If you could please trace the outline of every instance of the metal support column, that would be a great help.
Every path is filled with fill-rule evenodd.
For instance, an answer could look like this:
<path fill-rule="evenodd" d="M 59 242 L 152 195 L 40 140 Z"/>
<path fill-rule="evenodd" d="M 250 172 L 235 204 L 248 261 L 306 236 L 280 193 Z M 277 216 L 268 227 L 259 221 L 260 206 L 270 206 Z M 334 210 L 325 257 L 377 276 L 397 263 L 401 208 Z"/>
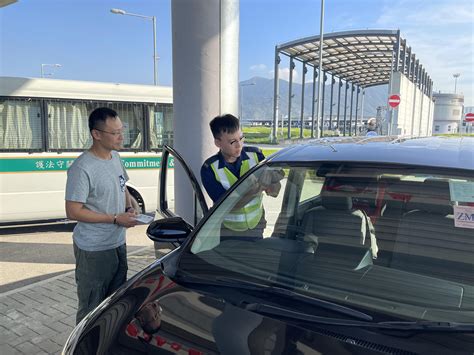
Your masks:
<path fill-rule="evenodd" d="M 354 89 L 355 91 L 354 83 L 351 83 L 351 90 L 350 107 L 349 125 L 349 136 L 352 136 L 352 121 L 353 103 L 353 99 Z"/>
<path fill-rule="evenodd" d="M 416 56 L 417 55 L 413 54 L 411 56 L 410 74 L 410 79 L 413 83 L 415 79 L 415 70 L 416 60 Z"/>
<path fill-rule="evenodd" d="M 388 126 L 387 130 L 389 135 L 393 134 L 392 133 L 393 127 L 393 108 L 389 106 L 386 114 L 388 117 Z M 392 94 L 392 86 L 393 76 L 394 58 L 394 54 L 392 51 L 391 66 L 389 79 L 388 94 L 389 98 Z M 398 115 L 397 117 L 397 124 L 398 122 Z"/>
<path fill-rule="evenodd" d="M 275 46 L 274 78 L 273 109 L 273 119 L 272 136 L 272 140 L 275 144 L 278 139 L 278 132 L 279 100 L 279 70 L 280 58 L 278 48 L 279 47 Z"/>
<path fill-rule="evenodd" d="M 362 124 L 364 115 L 364 107 L 365 93 L 365 89 L 362 89 L 362 95 L 361 112 L 361 116 L 360 114 L 361 120 L 360 119 L 361 124 L 361 126 L 362 128 Z M 380 133 L 380 124 L 381 123 L 377 122 L 377 129 Z"/>
<path fill-rule="evenodd" d="M 301 96 L 301 103 L 300 122 L 300 133 L 299 137 L 302 138 L 303 138 L 304 118 L 304 108 L 305 88 L 305 78 L 307 71 L 306 63 L 303 63 L 302 85 Z"/>
<path fill-rule="evenodd" d="M 419 59 L 416 59 L 414 67 L 413 78 L 413 82 L 416 89 L 418 82 L 419 61 Z"/>
<path fill-rule="evenodd" d="M 406 74 L 407 78 L 410 79 L 411 70 L 412 60 L 411 47 L 408 47 L 407 51 L 407 55 Z"/>
<path fill-rule="evenodd" d="M 347 111 L 347 92 L 349 88 L 349 84 L 350 83 L 346 82 L 345 86 L 344 111 L 343 128 L 343 136 L 346 136 L 346 121 L 347 115 L 346 117 Z"/>
<path fill-rule="evenodd" d="M 403 40 L 402 47 L 403 48 L 402 51 L 401 59 L 402 66 L 400 70 L 402 74 L 405 74 L 406 62 L 407 47 L 406 46 L 406 40 Z"/>
<path fill-rule="evenodd" d="M 325 98 L 325 89 L 326 85 L 327 77 L 326 73 L 323 70 L 323 79 L 322 92 L 321 101 L 322 99 L 321 106 L 321 113 L 320 118 L 321 116 L 320 131 L 320 137 L 323 137 L 324 127 L 324 122 L 325 112 L 324 108 Z"/>
<path fill-rule="evenodd" d="M 424 68 L 420 64 L 419 75 L 419 83 L 418 81 L 419 89 L 419 93 L 421 97 L 420 110 L 419 115 L 418 134 L 418 136 L 422 136 L 422 123 L 424 110 L 423 109 L 424 99 L 424 95 L 422 87 L 423 81 Z"/>
<path fill-rule="evenodd" d="M 320 89 L 321 91 L 321 86 L 320 84 L 322 79 L 321 78 L 321 71 L 320 73 L 318 69 L 317 75 L 318 83 L 318 90 L 316 102 L 316 119 L 315 126 L 316 138 L 320 138 L 320 113 L 321 107 L 320 103 L 321 99 L 321 94 Z"/>
<path fill-rule="evenodd" d="M 331 76 L 331 87 L 330 100 L 329 117 L 329 129 L 331 132 L 332 128 L 332 121 L 333 103 L 333 92 L 335 80 L 334 75 L 333 73 Z"/>
<path fill-rule="evenodd" d="M 421 92 L 422 86 L 422 75 L 423 67 L 420 63 L 418 71 L 417 80 L 418 87 L 420 90 Z"/>
<path fill-rule="evenodd" d="M 400 47 L 401 43 L 400 30 L 398 30 L 397 33 L 397 37 L 395 47 L 395 56 L 394 71 L 397 72 L 399 71 L 400 55 Z"/>
<path fill-rule="evenodd" d="M 341 93 L 341 89 L 343 85 L 342 80 L 342 78 L 339 78 L 338 89 L 338 99 L 337 116 L 337 128 L 340 132 L 340 107 Z"/>
<path fill-rule="evenodd" d="M 417 100 L 417 87 L 418 89 L 417 82 L 418 78 L 417 77 L 419 65 L 419 61 L 418 59 L 414 62 L 413 69 L 413 81 L 412 79 L 413 87 L 413 92 L 412 111 L 412 115 L 411 130 L 410 134 L 411 136 L 415 136 L 415 121 L 416 117 L 415 112 Z"/>
<path fill-rule="evenodd" d="M 359 109 L 358 111 L 359 98 L 360 88 L 361 87 L 357 86 L 356 104 L 355 119 L 355 124 L 354 135 L 357 136 L 358 134 L 358 115 Z"/>
<path fill-rule="evenodd" d="M 427 130 L 427 134 L 425 135 L 429 136 L 432 134 L 433 122 L 431 119 L 431 109 L 433 104 L 432 93 L 432 82 L 430 77 L 429 75 L 427 79 L 428 83 L 428 90 L 427 95 L 429 98 L 428 115 Z"/>
<path fill-rule="evenodd" d="M 313 67 L 313 79 L 312 94 L 312 98 L 311 121 L 311 138 L 314 138 L 315 124 L 315 109 L 316 85 L 318 74 L 316 70 L 316 67 Z"/>
<path fill-rule="evenodd" d="M 292 100 L 292 88 L 293 74 L 294 68 L 295 66 L 293 57 L 291 57 L 290 60 L 289 85 L 288 108 L 288 118 L 287 123 L 288 121 L 287 134 L 287 139 L 291 139 L 291 108 Z"/>
<path fill-rule="evenodd" d="M 428 85 L 428 75 L 427 71 L 425 71 L 424 76 L 424 94 L 428 96 L 428 89 L 427 91 Z"/>

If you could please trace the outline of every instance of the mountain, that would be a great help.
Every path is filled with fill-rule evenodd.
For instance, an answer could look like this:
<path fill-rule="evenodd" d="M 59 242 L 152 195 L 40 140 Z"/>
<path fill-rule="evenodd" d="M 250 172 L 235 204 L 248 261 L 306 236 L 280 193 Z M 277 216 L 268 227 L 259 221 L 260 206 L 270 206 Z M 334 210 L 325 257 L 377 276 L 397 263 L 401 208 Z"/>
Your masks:
<path fill-rule="evenodd" d="M 243 121 L 269 119 L 273 119 L 273 102 L 274 80 L 261 77 L 254 77 L 250 79 L 240 82 L 239 96 L 241 95 L 242 110 L 241 117 Z M 382 85 L 365 89 L 364 108 L 363 117 L 375 117 L 377 106 L 386 106 L 388 89 L 386 85 Z M 301 105 L 302 85 L 297 83 L 293 83 L 292 88 L 292 111 L 291 115 L 292 119 L 299 119 L 301 112 Z M 288 100 L 289 84 L 286 80 L 279 79 L 280 91 L 280 100 L 279 109 L 281 117 L 287 117 L 288 113 Z M 305 90 L 304 117 L 311 117 L 311 104 L 313 88 L 313 83 L 305 83 Z M 330 84 L 325 87 L 324 114 L 329 116 L 330 108 L 330 94 L 331 86 Z M 333 103 L 333 117 L 337 114 L 338 81 L 334 84 Z M 344 97 L 345 87 L 341 87 L 341 94 L 340 115 L 343 115 L 344 109 Z M 353 116 L 355 115 L 356 93 L 354 90 L 353 103 Z M 348 94 L 347 105 L 350 106 L 350 98 L 351 91 L 349 87 Z M 361 106 L 362 95 L 359 93 L 359 110 Z M 347 107 L 347 117 L 349 117 L 350 107 Z M 315 113 L 317 106 L 315 103 Z"/>

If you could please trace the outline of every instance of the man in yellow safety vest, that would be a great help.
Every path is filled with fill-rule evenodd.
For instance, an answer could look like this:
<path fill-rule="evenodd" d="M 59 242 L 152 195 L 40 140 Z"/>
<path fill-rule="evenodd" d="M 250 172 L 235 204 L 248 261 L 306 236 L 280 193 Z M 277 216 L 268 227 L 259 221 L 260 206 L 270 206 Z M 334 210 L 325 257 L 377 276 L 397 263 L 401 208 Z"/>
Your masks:
<path fill-rule="evenodd" d="M 206 160 L 201 169 L 201 178 L 204 187 L 215 204 L 222 196 L 239 178 L 265 158 L 259 147 L 243 147 L 244 136 L 240 128 L 240 122 L 236 117 L 230 114 L 214 117 L 210 123 L 215 145 L 219 148 L 219 152 Z M 256 188 L 251 197 L 244 205 L 237 206 L 225 216 L 221 232 L 221 236 L 237 237 L 242 236 L 262 237 L 266 223 L 262 201 L 262 194 L 263 188 L 256 183 Z"/>

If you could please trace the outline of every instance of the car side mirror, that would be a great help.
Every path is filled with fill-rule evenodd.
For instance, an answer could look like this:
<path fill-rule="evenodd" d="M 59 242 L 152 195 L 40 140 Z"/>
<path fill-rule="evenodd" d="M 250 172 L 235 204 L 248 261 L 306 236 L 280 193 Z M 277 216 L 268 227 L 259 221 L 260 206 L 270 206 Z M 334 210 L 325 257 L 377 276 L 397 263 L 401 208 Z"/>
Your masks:
<path fill-rule="evenodd" d="M 175 242 L 180 243 L 184 242 L 193 229 L 191 225 L 186 222 L 180 217 L 170 217 L 168 218 L 160 219 L 153 222 L 148 227 L 146 232 L 148 237 L 152 240 L 156 242 L 172 243 Z"/>

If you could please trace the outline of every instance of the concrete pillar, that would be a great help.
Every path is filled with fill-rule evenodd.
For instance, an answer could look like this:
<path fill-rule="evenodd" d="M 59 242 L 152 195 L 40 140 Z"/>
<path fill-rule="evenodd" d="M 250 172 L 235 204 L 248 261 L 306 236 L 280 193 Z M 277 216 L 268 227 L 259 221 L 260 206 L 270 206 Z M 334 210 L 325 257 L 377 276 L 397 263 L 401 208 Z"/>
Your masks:
<path fill-rule="evenodd" d="M 227 112 L 238 116 L 238 69 L 239 47 L 239 0 L 202 0 L 198 1 L 174 0 L 171 2 L 172 14 L 173 68 L 174 130 L 174 146 L 187 162 L 200 182 L 200 168 L 206 158 L 217 152 L 208 123 L 213 117 Z M 175 200 L 176 212 L 186 220 L 191 223 L 194 218 L 194 196 L 191 192 L 191 188 L 182 170 L 176 167 L 175 174 Z"/>

